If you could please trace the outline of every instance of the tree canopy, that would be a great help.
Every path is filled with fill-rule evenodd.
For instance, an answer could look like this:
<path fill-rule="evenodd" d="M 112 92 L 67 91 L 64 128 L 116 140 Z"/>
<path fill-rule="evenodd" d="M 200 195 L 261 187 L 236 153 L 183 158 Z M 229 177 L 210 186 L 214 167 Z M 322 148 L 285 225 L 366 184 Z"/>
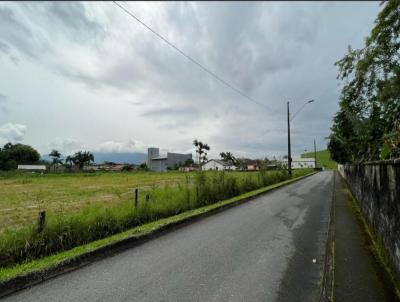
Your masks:
<path fill-rule="evenodd" d="M 210 150 L 210 149 L 209 145 L 200 141 L 199 142 L 196 138 L 193 142 L 193 144 L 196 148 L 196 153 L 198 153 L 198 156 L 199 164 L 206 162 L 208 160 L 207 157 L 207 152 L 205 152 Z"/>
<path fill-rule="evenodd" d="M 16 169 L 19 164 L 33 164 L 38 162 L 40 158 L 40 154 L 31 146 L 18 143 L 17 144 L 8 143 L 2 147 L 4 148 L 0 148 L 0 170 L 9 170 Z"/>
<path fill-rule="evenodd" d="M 68 155 L 65 161 L 67 161 L 65 162 L 71 165 L 72 164 L 76 167 L 80 169 L 80 170 L 83 169 L 84 165 L 94 161 L 94 157 L 92 153 L 88 151 L 79 151 L 74 154 L 75 155 L 69 156 Z"/>
<path fill-rule="evenodd" d="M 340 163 L 352 162 L 357 163 L 374 160 L 400 157 L 400 31 L 400 0 L 394 0 L 381 3 L 382 9 L 378 15 L 371 33 L 366 39 L 364 48 L 354 50 L 349 47 L 348 52 L 342 59 L 335 63 L 339 69 L 338 79 L 344 82 L 340 98 L 340 108 L 333 120 L 328 148 L 334 160 Z"/>

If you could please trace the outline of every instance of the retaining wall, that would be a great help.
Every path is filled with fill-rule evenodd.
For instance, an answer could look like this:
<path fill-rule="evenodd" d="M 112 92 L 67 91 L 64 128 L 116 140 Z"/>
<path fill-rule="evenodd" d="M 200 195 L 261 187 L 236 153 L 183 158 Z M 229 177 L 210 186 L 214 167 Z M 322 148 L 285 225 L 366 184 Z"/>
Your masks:
<path fill-rule="evenodd" d="M 384 161 L 371 162 L 361 165 L 339 165 L 338 169 L 340 173 L 346 180 L 354 196 L 357 200 L 364 215 L 369 221 L 375 231 L 383 242 L 395 268 L 400 277 L 400 159 Z"/>

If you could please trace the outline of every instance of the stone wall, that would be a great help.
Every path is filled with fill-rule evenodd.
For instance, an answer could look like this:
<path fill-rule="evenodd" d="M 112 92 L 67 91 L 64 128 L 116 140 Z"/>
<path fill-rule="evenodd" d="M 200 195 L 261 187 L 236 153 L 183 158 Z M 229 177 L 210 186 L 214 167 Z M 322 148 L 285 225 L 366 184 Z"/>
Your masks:
<path fill-rule="evenodd" d="M 339 165 L 338 169 L 340 173 L 346 180 L 354 196 L 357 200 L 364 215 L 369 221 L 375 231 L 382 240 L 388 252 L 394 266 L 400 277 L 400 160 L 389 160 L 385 161 L 372 162 L 361 165 Z"/>

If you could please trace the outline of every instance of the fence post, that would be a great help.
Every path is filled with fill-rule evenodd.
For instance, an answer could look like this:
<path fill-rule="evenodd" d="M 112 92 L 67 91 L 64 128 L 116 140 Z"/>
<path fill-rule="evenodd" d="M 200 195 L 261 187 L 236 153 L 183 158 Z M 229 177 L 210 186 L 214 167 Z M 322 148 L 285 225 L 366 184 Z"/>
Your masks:
<path fill-rule="evenodd" d="M 44 211 L 40 211 L 38 215 L 38 233 L 42 232 L 44 228 L 45 224 L 46 212 Z"/>
<path fill-rule="evenodd" d="M 136 210 L 137 207 L 138 205 L 138 188 L 135 189 L 134 206 Z"/>

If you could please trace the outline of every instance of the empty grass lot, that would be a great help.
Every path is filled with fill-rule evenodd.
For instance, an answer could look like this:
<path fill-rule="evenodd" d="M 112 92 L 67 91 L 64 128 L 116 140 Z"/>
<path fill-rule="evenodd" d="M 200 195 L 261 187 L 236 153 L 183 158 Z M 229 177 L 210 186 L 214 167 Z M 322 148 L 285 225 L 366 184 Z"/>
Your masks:
<path fill-rule="evenodd" d="M 36 220 L 39 210 L 46 210 L 49 216 L 78 212 L 93 205 L 99 205 L 103 207 L 113 207 L 129 200 L 133 200 L 133 189 L 138 187 L 140 193 L 144 190 L 155 187 L 174 186 L 185 183 L 193 178 L 193 174 L 176 172 L 161 173 L 143 172 L 101 172 L 97 173 L 42 174 L 19 173 L 0 173 L 0 231 L 6 227 L 16 227 L 32 223 Z"/>
<path fill-rule="evenodd" d="M 0 220 L 2 224 L 0 231 L 0 267 L 8 266 L 29 261 L 60 252 L 116 234 L 137 226 L 218 202 L 289 179 L 287 171 L 275 171 L 243 172 L 200 172 L 190 173 L 174 172 L 164 173 L 142 172 L 54 174 L 2 174 L 0 181 L 0 211 Z M 39 210 L 46 210 L 46 222 L 43 228 L 37 229 L 36 221 Z M 139 188 L 139 200 L 137 208 L 133 206 L 133 188 Z M 310 173 L 310 168 L 293 171 L 293 178 Z"/>

